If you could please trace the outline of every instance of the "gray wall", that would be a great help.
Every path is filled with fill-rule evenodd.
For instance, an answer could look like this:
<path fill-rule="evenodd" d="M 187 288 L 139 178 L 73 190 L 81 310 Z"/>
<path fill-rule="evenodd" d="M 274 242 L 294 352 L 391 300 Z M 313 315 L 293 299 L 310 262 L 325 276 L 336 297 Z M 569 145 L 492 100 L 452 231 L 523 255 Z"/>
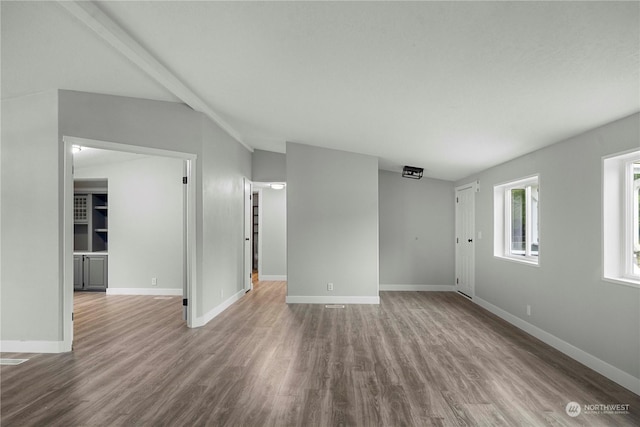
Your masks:
<path fill-rule="evenodd" d="M 286 181 L 286 158 L 285 154 L 255 149 L 253 153 L 252 158 L 252 173 L 253 181 L 260 182 L 282 182 Z"/>
<path fill-rule="evenodd" d="M 1 340 L 56 341 L 62 340 L 62 324 L 60 307 L 62 303 L 61 287 L 62 267 L 61 256 L 62 208 L 59 202 L 59 165 L 61 154 L 57 143 L 58 133 L 58 100 L 56 90 L 45 93 L 2 101 L 1 166 L 1 267 L 1 330 Z"/>
<path fill-rule="evenodd" d="M 209 120 L 203 117 L 202 121 L 203 137 L 202 186 L 203 220 L 202 233 L 203 239 L 202 262 L 203 294 L 201 300 L 203 313 L 218 305 L 244 288 L 243 274 L 244 262 L 244 177 L 251 178 L 251 153 L 231 138 L 223 131 Z"/>
<path fill-rule="evenodd" d="M 109 262 L 109 288 L 125 288 L 182 289 L 183 273 L 183 189 L 182 181 L 183 171 L 183 161 L 178 159 L 152 156 L 140 159 L 81 168 L 76 167 L 74 177 L 78 179 L 87 178 L 108 178 L 109 204 L 108 218 L 109 224 L 108 244 Z M 157 286 L 153 287 L 150 282 L 152 277 L 157 278 Z"/>
<path fill-rule="evenodd" d="M 259 201 L 262 216 L 261 221 L 260 238 L 262 253 L 259 252 L 261 269 L 259 273 L 261 280 L 285 280 L 287 273 L 287 259 L 286 242 L 287 236 L 286 221 L 286 190 L 274 190 L 268 187 L 261 190 L 261 197 Z"/>
<path fill-rule="evenodd" d="M 476 296 L 635 377 L 640 379 L 640 289 L 611 283 L 602 279 L 602 188 L 601 161 L 604 156 L 640 147 L 640 115 L 636 114 L 514 160 L 459 181 L 458 185 L 478 179 L 480 183 L 480 191 L 476 196 L 476 231 L 482 232 L 484 238 L 476 241 Z M 509 262 L 493 256 L 493 185 L 539 173 L 540 181 L 540 257 L 538 267 Z M 526 315 L 526 304 L 532 305 L 531 317 Z"/>
<path fill-rule="evenodd" d="M 65 135 L 183 152 L 201 155 L 202 150 L 202 132 L 201 125 L 202 115 L 183 104 L 124 97 L 60 90 L 59 94 L 60 100 L 60 135 Z"/>
<path fill-rule="evenodd" d="M 287 229 L 288 301 L 301 301 L 293 297 L 367 297 L 378 299 L 378 161 L 375 157 L 287 142 Z M 334 282 L 334 292 L 327 291 L 327 282 Z"/>
<path fill-rule="evenodd" d="M 387 289 L 393 289 L 394 285 L 446 285 L 453 286 L 454 274 L 454 187 L 452 182 L 424 178 L 417 180 L 402 178 L 401 174 L 396 172 L 379 171 L 380 269 L 380 284 Z"/>
<path fill-rule="evenodd" d="M 242 271 L 244 258 L 242 251 L 244 224 L 242 180 L 244 176 L 251 178 L 251 153 L 203 115 L 182 104 L 65 91 L 61 92 L 61 134 L 198 154 L 197 165 L 196 191 L 199 196 L 196 205 L 197 251 L 196 291 L 199 297 L 195 312 L 198 317 L 204 316 L 243 288 Z"/>
<path fill-rule="evenodd" d="M 62 274 L 64 268 L 72 272 L 72 260 L 63 263 L 63 135 L 184 152 L 197 155 L 196 192 L 199 196 L 196 211 L 197 253 L 197 273 L 195 287 L 200 302 L 196 309 L 196 317 L 203 318 L 216 309 L 221 293 L 226 297 L 242 287 L 242 253 L 238 248 L 242 241 L 243 226 L 241 177 L 251 175 L 251 153 L 199 113 L 182 104 L 60 90 L 50 93 L 2 101 L 2 256 L 2 340 L 57 341 L 62 340 L 62 295 L 63 289 Z"/>
<path fill-rule="evenodd" d="M 243 288 L 242 273 L 243 255 L 241 247 L 243 240 L 243 197 L 242 176 L 251 177 L 251 153 L 205 117 L 182 104 L 65 91 L 61 91 L 61 134 L 198 154 L 197 167 L 196 191 L 199 196 L 196 207 L 197 249 L 196 291 L 199 297 L 195 312 L 198 317 L 204 316 L 225 300 Z"/>

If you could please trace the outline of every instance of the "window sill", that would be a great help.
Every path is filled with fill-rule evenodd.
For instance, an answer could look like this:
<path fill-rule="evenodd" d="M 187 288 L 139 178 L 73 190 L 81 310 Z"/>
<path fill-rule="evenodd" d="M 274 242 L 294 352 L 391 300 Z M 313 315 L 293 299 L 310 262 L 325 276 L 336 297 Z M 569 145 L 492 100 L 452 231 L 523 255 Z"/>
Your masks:
<path fill-rule="evenodd" d="M 604 281 L 619 285 L 622 285 L 635 288 L 640 288 L 640 280 L 627 278 L 623 277 L 603 277 L 603 281 Z"/>
<path fill-rule="evenodd" d="M 535 267 L 539 267 L 539 262 L 538 260 L 534 260 L 522 258 L 510 257 L 498 255 L 494 255 L 494 258 L 516 263 L 521 264 L 523 264 Z"/>

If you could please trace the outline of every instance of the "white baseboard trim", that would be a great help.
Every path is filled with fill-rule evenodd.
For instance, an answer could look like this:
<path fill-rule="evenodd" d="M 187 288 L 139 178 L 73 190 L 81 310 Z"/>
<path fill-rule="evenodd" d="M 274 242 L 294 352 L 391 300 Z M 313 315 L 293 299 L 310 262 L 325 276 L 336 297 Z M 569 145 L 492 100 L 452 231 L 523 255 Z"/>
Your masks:
<path fill-rule="evenodd" d="M 220 314 L 226 309 L 245 295 L 246 291 L 243 289 L 235 294 L 231 297 L 226 300 L 222 303 L 212 309 L 201 317 L 196 317 L 195 321 L 192 327 L 200 327 L 205 325 Z"/>
<path fill-rule="evenodd" d="M 68 351 L 65 347 L 65 341 L 22 341 L 4 340 L 0 342 L 0 352 L 17 353 L 60 353 Z"/>
<path fill-rule="evenodd" d="M 287 279 L 287 275 L 261 275 L 259 272 L 258 277 L 259 275 L 259 281 L 286 281 Z"/>
<path fill-rule="evenodd" d="M 455 286 L 451 285 L 437 285 L 415 284 L 379 284 L 380 291 L 439 291 L 455 291 Z"/>
<path fill-rule="evenodd" d="M 542 341 L 620 385 L 633 392 L 640 395 L 640 379 L 633 376 L 625 372 L 555 336 L 484 300 L 475 296 L 472 301 L 499 317 Z"/>
<path fill-rule="evenodd" d="M 179 289 L 153 288 L 113 288 L 109 287 L 106 291 L 107 295 L 143 295 L 166 296 L 168 295 L 173 296 L 179 296 L 183 295 L 183 290 L 178 288 Z"/>
<path fill-rule="evenodd" d="M 286 304 L 379 304 L 380 300 L 378 296 L 286 296 Z"/>

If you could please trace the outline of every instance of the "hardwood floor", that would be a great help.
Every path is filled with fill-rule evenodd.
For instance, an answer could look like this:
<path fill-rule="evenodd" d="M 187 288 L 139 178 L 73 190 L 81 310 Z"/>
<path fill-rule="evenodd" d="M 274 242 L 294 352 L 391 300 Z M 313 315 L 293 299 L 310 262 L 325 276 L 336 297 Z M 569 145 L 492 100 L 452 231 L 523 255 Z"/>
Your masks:
<path fill-rule="evenodd" d="M 453 293 L 381 292 L 381 305 L 348 305 L 344 308 L 326 308 L 321 305 L 285 305 L 285 282 L 261 282 L 248 294 L 203 328 L 189 330 L 182 322 L 180 297 L 113 296 L 97 293 L 78 293 L 75 298 L 75 351 L 67 354 L 2 354 L 6 357 L 31 359 L 18 366 L 1 366 L 1 426 L 156 425 L 176 426 L 221 425 L 321 426 L 328 425 L 381 426 L 444 426 L 467 425 L 495 426 L 546 425 L 640 426 L 640 397 L 626 390 Z M 581 414 L 571 419 L 564 410 L 570 400 L 583 404 L 629 404 L 629 414 Z"/>

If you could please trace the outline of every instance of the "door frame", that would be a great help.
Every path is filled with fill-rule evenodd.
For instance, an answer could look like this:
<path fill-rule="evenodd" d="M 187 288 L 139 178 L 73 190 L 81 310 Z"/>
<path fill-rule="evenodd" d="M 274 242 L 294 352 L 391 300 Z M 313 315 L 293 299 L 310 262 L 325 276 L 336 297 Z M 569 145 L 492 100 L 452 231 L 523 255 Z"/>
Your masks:
<path fill-rule="evenodd" d="M 196 184 L 196 171 L 197 155 L 189 153 L 97 140 L 69 136 L 65 135 L 62 139 L 64 148 L 63 155 L 63 238 L 61 260 L 62 264 L 63 302 L 62 318 L 63 330 L 63 351 L 72 351 L 73 335 L 73 219 L 73 161 L 72 146 L 77 145 L 85 147 L 180 159 L 185 161 L 187 175 L 185 213 L 183 217 L 185 235 L 184 258 L 187 262 L 183 264 L 186 294 L 182 297 L 188 300 L 186 319 L 188 327 L 196 327 L 196 308 L 197 295 L 195 291 L 197 250 L 196 239 L 196 205 L 197 201 Z"/>
<path fill-rule="evenodd" d="M 262 270 L 262 240 L 261 236 L 262 232 L 262 201 L 263 193 L 261 187 L 253 187 L 253 195 L 257 194 L 258 196 L 258 248 L 257 247 L 258 255 L 258 267 L 257 265 L 258 273 L 258 281 L 262 280 L 260 277 Z M 254 243 L 252 240 L 252 245 Z M 253 233 L 252 236 L 253 239 Z"/>
<path fill-rule="evenodd" d="M 475 231 L 475 195 L 479 190 L 479 186 L 477 181 L 475 181 L 470 183 L 455 187 L 454 192 L 454 198 L 457 198 L 460 191 L 471 189 L 473 193 L 471 209 L 471 215 L 473 219 L 471 226 L 471 234 L 474 240 L 477 238 Z M 475 246 L 474 244 L 470 259 L 471 268 L 469 284 L 470 292 L 469 298 L 473 299 L 475 295 Z M 458 276 L 458 267 L 460 263 L 459 246 L 458 242 L 455 242 L 455 253 L 454 280 L 455 291 L 460 292 L 460 287 L 458 283 L 455 283 Z M 459 237 L 458 231 L 459 205 L 456 200 L 455 205 L 455 215 L 454 222 L 455 234 L 454 239 Z"/>
<path fill-rule="evenodd" d="M 253 220 L 252 214 L 253 210 L 253 182 L 244 176 L 243 181 L 244 217 L 243 236 L 243 289 L 247 292 L 253 290 L 252 271 L 253 273 L 253 259 L 252 255 L 253 251 L 253 232 L 252 228 Z"/>

